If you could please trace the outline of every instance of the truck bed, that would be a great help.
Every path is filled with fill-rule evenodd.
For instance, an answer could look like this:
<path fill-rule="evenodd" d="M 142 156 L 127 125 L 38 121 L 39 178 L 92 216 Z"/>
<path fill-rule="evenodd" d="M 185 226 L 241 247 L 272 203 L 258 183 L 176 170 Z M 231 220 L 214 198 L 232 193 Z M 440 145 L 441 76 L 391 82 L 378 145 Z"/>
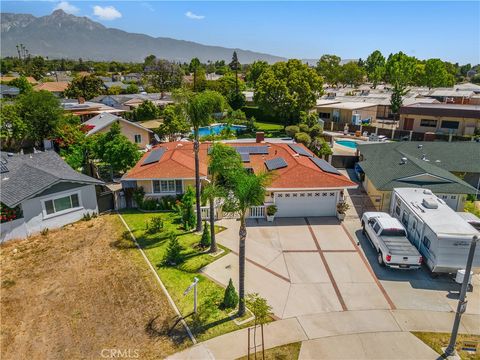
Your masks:
<path fill-rule="evenodd" d="M 418 256 L 419 253 L 416 247 L 412 245 L 408 239 L 403 237 L 389 236 L 382 236 L 381 238 L 388 249 L 391 255 L 398 256 Z"/>

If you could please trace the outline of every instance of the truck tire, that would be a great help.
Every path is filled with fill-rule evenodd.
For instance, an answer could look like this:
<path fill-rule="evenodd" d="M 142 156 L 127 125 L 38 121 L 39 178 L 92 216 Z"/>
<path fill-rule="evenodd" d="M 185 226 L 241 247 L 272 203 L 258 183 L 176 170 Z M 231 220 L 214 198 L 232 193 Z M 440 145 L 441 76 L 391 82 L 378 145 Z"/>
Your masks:
<path fill-rule="evenodd" d="M 383 260 L 383 256 L 382 252 L 378 252 L 377 259 L 379 265 L 383 267 L 384 265 L 385 267 L 385 264 Z"/>
<path fill-rule="evenodd" d="M 361 222 L 362 228 L 362 234 L 365 235 L 366 235 L 365 225 L 364 221 Z"/>

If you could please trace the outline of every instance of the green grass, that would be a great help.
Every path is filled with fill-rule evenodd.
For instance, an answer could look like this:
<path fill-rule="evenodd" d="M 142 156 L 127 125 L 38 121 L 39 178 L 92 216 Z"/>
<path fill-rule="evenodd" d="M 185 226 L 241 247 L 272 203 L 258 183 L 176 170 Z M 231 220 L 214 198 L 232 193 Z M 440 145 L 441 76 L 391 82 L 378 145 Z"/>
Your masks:
<path fill-rule="evenodd" d="M 443 354 L 442 347 L 447 347 L 450 339 L 450 334 L 446 333 L 424 332 L 412 332 L 413 336 L 414 335 L 434 350 L 441 355 Z M 478 348 L 476 354 L 471 354 L 465 351 L 461 350 L 464 341 L 475 341 L 480 344 L 480 336 L 474 335 L 459 334 L 457 338 L 456 349 L 458 353 L 462 360 L 476 360 L 480 359 L 480 348 Z"/>
<path fill-rule="evenodd" d="M 223 299 L 224 288 L 200 273 L 200 269 L 222 256 L 228 254 L 229 250 L 220 246 L 225 251 L 221 256 L 214 257 L 202 252 L 197 246 L 201 237 L 193 232 L 188 232 L 182 229 L 179 216 L 172 212 L 164 213 L 145 213 L 134 210 L 122 211 L 124 218 L 162 280 L 182 315 L 192 330 L 198 341 L 202 341 L 250 325 L 237 326 L 227 314 L 233 310 L 220 310 L 219 305 Z M 162 265 L 166 252 L 170 233 L 176 234 L 183 249 L 182 253 L 186 259 L 183 263 L 173 267 Z M 164 221 L 164 230 L 157 234 L 150 235 L 145 233 L 145 227 L 147 220 L 159 215 Z M 189 316 L 193 311 L 193 291 L 186 296 L 182 295 L 184 291 L 193 281 L 194 277 L 199 278 L 198 289 L 198 316 Z M 220 227 L 216 227 L 216 233 L 224 229 Z"/>
<path fill-rule="evenodd" d="M 301 346 L 301 342 L 291 343 L 286 345 L 280 346 L 266 350 L 265 351 L 265 360 L 297 360 L 299 356 Z M 257 353 L 257 358 L 262 360 L 262 355 L 261 351 Z M 247 356 L 238 359 L 241 360 L 248 360 Z M 249 358 L 253 359 L 256 357 L 252 353 Z"/>
<path fill-rule="evenodd" d="M 256 121 L 255 124 L 256 129 L 260 131 L 270 132 L 273 131 L 283 131 L 284 127 L 282 124 L 278 124 L 265 122 L 260 122 Z"/>
<path fill-rule="evenodd" d="M 480 210 L 477 210 L 473 201 L 466 201 L 464 207 L 465 211 L 472 213 L 478 217 L 480 217 Z"/>

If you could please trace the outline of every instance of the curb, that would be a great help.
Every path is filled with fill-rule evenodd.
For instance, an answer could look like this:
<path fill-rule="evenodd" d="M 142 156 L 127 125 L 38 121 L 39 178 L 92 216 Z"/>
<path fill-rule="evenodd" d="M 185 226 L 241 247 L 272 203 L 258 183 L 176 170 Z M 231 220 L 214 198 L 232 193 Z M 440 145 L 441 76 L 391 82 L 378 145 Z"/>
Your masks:
<path fill-rule="evenodd" d="M 120 218 L 122 222 L 127 229 L 136 246 L 142 255 L 145 261 L 148 265 L 150 269 L 153 273 L 162 290 L 166 296 L 170 304 L 174 310 L 177 316 L 182 319 L 181 322 L 187 332 L 187 333 L 193 344 L 197 344 L 197 341 L 193 335 L 189 327 L 183 318 L 180 312 L 167 290 L 163 283 L 158 274 L 151 263 L 148 259 L 142 248 L 141 248 L 131 230 L 121 214 L 117 210 L 117 214 Z"/>

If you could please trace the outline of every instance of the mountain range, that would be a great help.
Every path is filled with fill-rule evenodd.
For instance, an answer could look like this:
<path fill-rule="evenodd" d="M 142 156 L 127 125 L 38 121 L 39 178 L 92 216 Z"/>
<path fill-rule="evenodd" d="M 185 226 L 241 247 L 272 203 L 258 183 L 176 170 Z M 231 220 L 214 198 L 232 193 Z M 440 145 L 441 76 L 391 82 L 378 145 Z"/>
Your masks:
<path fill-rule="evenodd" d="M 22 44 L 27 48 L 30 54 L 51 58 L 57 58 L 112 61 L 141 62 L 147 56 L 152 54 L 159 58 L 182 62 L 189 62 L 193 57 L 197 57 L 203 62 L 221 60 L 230 61 L 234 50 L 236 50 L 240 63 L 251 63 L 256 60 L 262 60 L 272 63 L 287 60 L 282 57 L 246 50 L 205 45 L 194 42 L 162 37 L 154 37 L 143 34 L 131 33 L 117 29 L 107 27 L 86 17 L 79 17 L 66 13 L 62 10 L 56 10 L 51 14 L 46 16 L 38 17 L 28 14 L 0 13 L 1 27 L 1 50 L 2 56 L 17 56 L 17 45 Z"/>

